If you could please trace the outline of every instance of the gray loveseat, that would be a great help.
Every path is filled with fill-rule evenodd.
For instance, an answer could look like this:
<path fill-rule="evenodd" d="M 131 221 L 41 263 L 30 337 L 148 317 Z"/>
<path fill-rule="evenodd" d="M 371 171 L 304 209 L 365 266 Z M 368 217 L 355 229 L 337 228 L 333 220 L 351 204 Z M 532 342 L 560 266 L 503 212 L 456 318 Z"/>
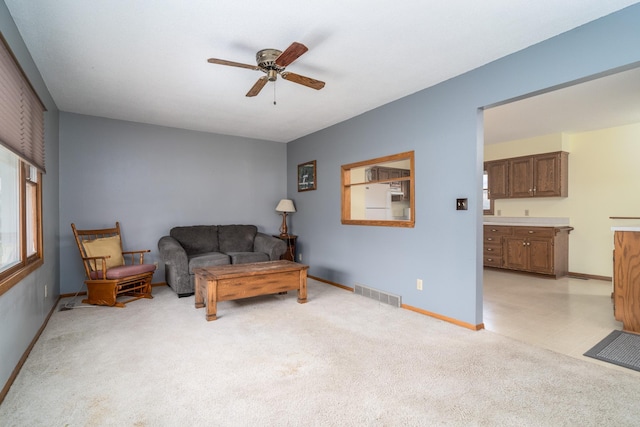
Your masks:
<path fill-rule="evenodd" d="M 286 250 L 286 243 L 280 239 L 257 231 L 257 227 L 252 225 L 197 225 L 176 227 L 172 228 L 168 236 L 163 236 L 158 243 L 159 253 L 165 265 L 165 275 L 167 284 L 177 293 L 179 297 L 188 296 L 194 294 L 195 284 L 194 269 L 219 265 L 248 263 L 278 260 Z"/>

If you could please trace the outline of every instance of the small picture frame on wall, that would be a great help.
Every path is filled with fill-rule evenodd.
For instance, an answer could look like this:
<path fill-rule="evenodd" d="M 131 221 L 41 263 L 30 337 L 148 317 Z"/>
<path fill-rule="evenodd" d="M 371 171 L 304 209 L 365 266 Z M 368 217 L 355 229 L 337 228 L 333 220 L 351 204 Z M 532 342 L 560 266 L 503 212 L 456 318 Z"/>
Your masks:
<path fill-rule="evenodd" d="M 298 192 L 316 190 L 317 186 L 316 165 L 316 161 L 315 160 L 307 162 L 298 165 Z"/>

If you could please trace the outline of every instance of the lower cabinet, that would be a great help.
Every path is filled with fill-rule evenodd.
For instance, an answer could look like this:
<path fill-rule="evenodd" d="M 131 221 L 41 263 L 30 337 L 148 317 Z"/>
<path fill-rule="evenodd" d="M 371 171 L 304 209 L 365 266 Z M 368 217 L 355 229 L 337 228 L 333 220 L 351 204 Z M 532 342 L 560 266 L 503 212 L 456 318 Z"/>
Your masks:
<path fill-rule="evenodd" d="M 614 290 L 613 294 L 614 300 L 614 311 L 615 319 L 623 323 L 623 330 L 636 333 L 640 333 L 640 231 L 615 231 L 614 238 L 614 259 L 613 278 Z"/>
<path fill-rule="evenodd" d="M 520 226 L 484 226 L 484 266 L 508 269 L 550 275 L 560 277 L 568 274 L 568 236 L 573 227 L 542 227 Z"/>

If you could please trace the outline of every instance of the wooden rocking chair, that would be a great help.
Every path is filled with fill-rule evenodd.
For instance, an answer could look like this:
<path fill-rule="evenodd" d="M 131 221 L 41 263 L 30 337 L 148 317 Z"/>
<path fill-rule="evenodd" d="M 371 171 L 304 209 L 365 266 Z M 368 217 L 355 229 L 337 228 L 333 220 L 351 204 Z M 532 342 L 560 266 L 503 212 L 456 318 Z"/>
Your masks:
<path fill-rule="evenodd" d="M 151 280 L 156 267 L 152 264 L 144 264 L 144 254 L 151 250 L 127 251 L 122 251 L 122 245 L 119 222 L 115 222 L 115 228 L 88 230 L 78 230 L 73 223 L 71 225 L 77 245 L 81 255 L 86 275 L 87 294 L 88 298 L 83 300 L 82 303 L 120 307 L 124 307 L 126 303 L 142 298 L 153 298 L 151 294 Z M 132 298 L 122 302 L 115 301 L 118 296 L 131 296 Z"/>

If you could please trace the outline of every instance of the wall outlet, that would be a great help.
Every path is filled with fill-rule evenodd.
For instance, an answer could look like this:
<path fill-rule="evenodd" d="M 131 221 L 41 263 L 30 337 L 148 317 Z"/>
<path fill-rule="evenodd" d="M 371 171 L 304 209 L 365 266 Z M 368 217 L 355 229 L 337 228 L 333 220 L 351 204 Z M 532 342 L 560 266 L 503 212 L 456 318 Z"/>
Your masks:
<path fill-rule="evenodd" d="M 153 263 L 156 268 L 156 270 L 159 266 L 159 265 L 158 261 L 156 261 Z"/>
<path fill-rule="evenodd" d="M 44 298 L 47 298 L 48 294 L 48 288 L 46 284 L 44 286 Z"/>
<path fill-rule="evenodd" d="M 497 216 L 501 216 L 501 210 L 497 210 Z"/>
<path fill-rule="evenodd" d="M 529 211 L 527 208 L 524 212 L 525 217 L 526 216 L 529 216 Z"/>
<path fill-rule="evenodd" d="M 417 279 L 416 286 L 418 291 L 419 290 L 423 290 L 423 283 L 422 279 Z"/>
<path fill-rule="evenodd" d="M 298 261 L 299 261 L 301 262 L 303 258 L 302 255 L 302 253 L 299 253 L 298 256 Z"/>

